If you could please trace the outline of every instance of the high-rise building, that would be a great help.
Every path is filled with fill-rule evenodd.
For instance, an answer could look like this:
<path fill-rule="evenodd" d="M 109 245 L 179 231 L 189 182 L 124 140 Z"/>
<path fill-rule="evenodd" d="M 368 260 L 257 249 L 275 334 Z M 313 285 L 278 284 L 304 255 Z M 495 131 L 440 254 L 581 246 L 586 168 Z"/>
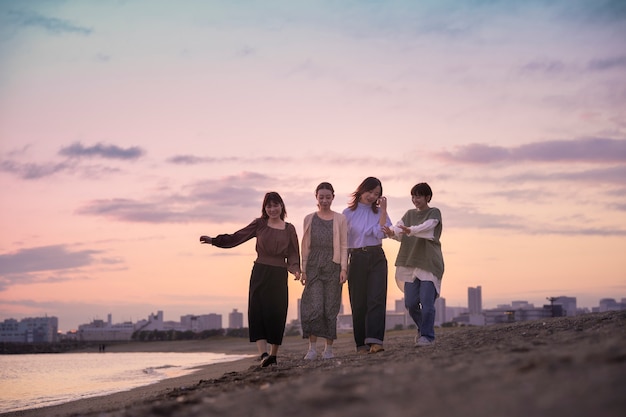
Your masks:
<path fill-rule="evenodd" d="M 243 328 L 243 315 L 242 313 L 237 311 L 237 309 L 233 309 L 233 311 L 229 314 L 228 318 L 229 322 L 229 327 L 230 329 L 234 329 Z"/>
<path fill-rule="evenodd" d="M 473 314 L 478 314 L 482 313 L 482 294 L 481 286 L 474 287 L 468 287 L 468 306 L 470 315 Z"/>

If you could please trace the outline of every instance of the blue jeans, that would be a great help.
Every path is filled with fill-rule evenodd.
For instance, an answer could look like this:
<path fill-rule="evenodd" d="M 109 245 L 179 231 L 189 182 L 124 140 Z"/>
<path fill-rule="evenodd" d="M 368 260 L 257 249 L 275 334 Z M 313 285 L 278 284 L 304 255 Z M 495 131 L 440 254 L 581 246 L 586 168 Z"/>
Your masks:
<path fill-rule="evenodd" d="M 352 312 L 354 338 L 357 348 L 370 344 L 383 344 L 385 330 L 386 308 L 388 264 L 382 247 L 366 251 L 358 251 L 350 253 L 348 273 L 348 286 Z"/>
<path fill-rule="evenodd" d="M 434 325 L 436 312 L 435 307 L 435 301 L 437 296 L 437 292 L 433 283 L 429 281 L 421 281 L 416 278 L 414 282 L 405 282 L 404 287 L 405 301 L 405 305 L 408 310 L 410 315 L 417 326 L 421 335 L 431 341 L 435 339 Z"/>

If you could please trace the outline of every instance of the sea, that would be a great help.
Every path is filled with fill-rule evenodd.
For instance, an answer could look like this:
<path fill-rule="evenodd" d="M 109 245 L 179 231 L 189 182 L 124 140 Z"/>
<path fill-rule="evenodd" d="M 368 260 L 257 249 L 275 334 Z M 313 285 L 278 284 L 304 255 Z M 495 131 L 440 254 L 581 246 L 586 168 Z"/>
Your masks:
<path fill-rule="evenodd" d="M 199 366 L 238 360 L 250 355 L 230 355 L 217 353 L 197 352 L 192 353 L 144 352 L 123 353 L 111 352 L 105 353 L 20 354 L 14 355 L 0 355 L 0 413 L 51 406 L 86 398 L 105 395 L 155 383 L 165 379 L 181 376 L 195 372 Z"/>

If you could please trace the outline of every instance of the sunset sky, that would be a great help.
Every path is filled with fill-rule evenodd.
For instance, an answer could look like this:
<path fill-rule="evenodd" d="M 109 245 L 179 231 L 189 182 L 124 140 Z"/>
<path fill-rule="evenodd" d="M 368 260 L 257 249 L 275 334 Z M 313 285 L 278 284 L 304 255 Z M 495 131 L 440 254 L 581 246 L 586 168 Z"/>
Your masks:
<path fill-rule="evenodd" d="M 430 206 L 441 208 L 443 223 L 442 245 L 446 267 L 441 293 L 449 306 L 467 306 L 467 287 L 481 285 L 484 309 L 522 299 L 541 307 L 551 296 L 576 296 L 579 307 L 596 307 L 601 298 L 626 298 L 626 2 L 605 0 L 311 1 L 165 1 L 151 0 L 71 1 L 1 0 L 0 13 L 0 319 L 56 315 L 62 332 L 112 313 L 114 322 L 138 321 L 162 309 L 166 320 L 180 321 L 180 315 L 218 313 L 227 327 L 229 312 L 236 308 L 246 314 L 249 275 L 255 255 L 254 240 L 230 251 L 199 244 L 199 236 L 234 232 L 260 215 L 263 194 L 277 190 L 285 200 L 288 217 L 301 235 L 303 217 L 317 208 L 313 189 L 323 180 L 335 186 L 334 210 L 343 210 L 356 186 L 368 175 L 380 178 L 394 224 L 411 206 L 410 187 L 426 180 L 435 192 Z M 402 296 L 393 279 L 398 241 L 384 241 L 390 272 L 388 310 Z M 304 288 L 290 278 L 289 320 L 297 318 L 297 301 Z M 344 286 L 344 309 L 349 312 L 347 290 Z"/>

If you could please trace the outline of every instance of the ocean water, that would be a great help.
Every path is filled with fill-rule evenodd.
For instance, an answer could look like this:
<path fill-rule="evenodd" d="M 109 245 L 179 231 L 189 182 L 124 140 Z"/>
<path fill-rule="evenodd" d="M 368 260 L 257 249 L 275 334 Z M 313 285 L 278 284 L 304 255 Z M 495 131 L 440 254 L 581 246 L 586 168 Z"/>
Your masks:
<path fill-rule="evenodd" d="M 232 361 L 248 357 L 250 355 L 230 355 L 215 353 L 145 353 L 113 353 L 83 353 L 0 355 L 0 413 L 54 405 L 90 397 L 105 395 L 155 383 L 164 379 L 185 375 L 194 372 L 197 366 Z"/>

